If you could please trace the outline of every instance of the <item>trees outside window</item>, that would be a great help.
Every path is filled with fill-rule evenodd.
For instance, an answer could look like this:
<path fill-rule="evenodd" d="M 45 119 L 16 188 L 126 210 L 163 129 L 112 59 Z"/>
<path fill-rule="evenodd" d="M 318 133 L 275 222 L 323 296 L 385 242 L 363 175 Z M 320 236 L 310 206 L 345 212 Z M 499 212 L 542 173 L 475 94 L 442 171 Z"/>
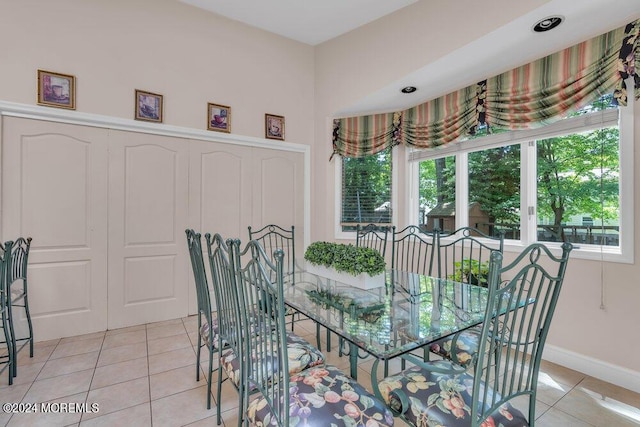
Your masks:
<path fill-rule="evenodd" d="M 536 240 L 555 242 L 571 241 L 575 243 L 619 246 L 620 210 L 620 141 L 618 124 L 595 127 L 584 117 L 596 114 L 609 106 L 606 102 L 599 101 L 573 115 L 571 123 L 584 123 L 584 130 L 561 132 L 552 138 L 536 138 L 535 134 L 545 135 L 547 128 L 529 132 L 530 138 L 522 138 L 518 144 L 501 144 L 480 150 L 473 150 L 476 140 L 468 142 L 467 156 L 456 155 L 421 161 L 419 168 L 419 190 L 422 222 L 429 224 L 429 217 L 436 217 L 446 213 L 438 209 L 444 201 L 455 202 L 455 179 L 468 179 L 468 187 L 469 224 L 493 235 L 503 231 L 507 239 L 522 240 L 522 223 L 535 216 Z M 455 177 L 455 158 L 466 161 L 467 177 Z M 536 194 L 534 206 L 523 205 L 521 194 L 525 186 L 531 194 Z M 521 164 L 534 157 L 536 167 L 525 176 L 521 175 Z M 438 161 L 447 166 L 437 168 Z M 566 127 L 576 129 L 576 124 Z"/>
<path fill-rule="evenodd" d="M 538 239 L 542 241 L 566 241 L 617 246 L 620 220 L 619 185 L 619 133 L 617 127 L 607 127 L 601 129 L 537 141 L 537 195 Z"/>
<path fill-rule="evenodd" d="M 363 224 L 373 223 L 383 225 L 391 223 L 392 214 L 391 197 L 392 158 L 390 149 L 374 155 L 361 158 L 342 158 L 342 203 L 341 224 L 343 231 L 353 231 L 358 223 Z"/>

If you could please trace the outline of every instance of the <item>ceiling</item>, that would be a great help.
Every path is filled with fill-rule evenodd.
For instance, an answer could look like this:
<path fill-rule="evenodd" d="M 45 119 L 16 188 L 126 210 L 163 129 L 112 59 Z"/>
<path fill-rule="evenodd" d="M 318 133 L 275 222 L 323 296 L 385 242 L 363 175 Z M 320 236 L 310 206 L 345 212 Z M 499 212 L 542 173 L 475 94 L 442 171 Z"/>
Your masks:
<path fill-rule="evenodd" d="M 623 25 L 640 16 L 640 0 L 551 0 L 531 12 L 522 16 L 474 41 L 423 67 L 334 112 L 335 117 L 395 111 L 411 107 L 557 51 Z M 311 45 L 316 45 L 343 34 L 414 3 L 419 0 L 233 0 L 179 0 L 185 3 L 199 7 L 234 20 Z M 554 15 L 560 15 L 565 19 L 560 26 L 547 33 L 534 33 L 531 28 L 538 20 Z M 456 68 L 459 63 L 465 63 L 466 72 L 455 79 L 450 79 L 450 70 Z M 405 86 L 414 86 L 419 89 L 411 94 L 401 94 L 400 89 Z"/>
<path fill-rule="evenodd" d="M 183 2 L 276 34 L 311 45 L 316 45 L 338 36 L 418 1 L 416 0 L 265 0 L 179 0 Z"/>

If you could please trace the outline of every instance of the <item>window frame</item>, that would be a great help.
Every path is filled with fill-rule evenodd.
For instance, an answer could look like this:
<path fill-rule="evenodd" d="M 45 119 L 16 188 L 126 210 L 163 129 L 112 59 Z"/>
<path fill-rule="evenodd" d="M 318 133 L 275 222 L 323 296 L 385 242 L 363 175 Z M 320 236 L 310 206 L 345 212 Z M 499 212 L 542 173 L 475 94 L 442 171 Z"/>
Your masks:
<path fill-rule="evenodd" d="M 633 263 L 634 255 L 633 187 L 634 179 L 633 161 L 634 143 L 634 124 L 633 101 L 628 106 L 586 114 L 561 120 L 547 126 L 535 129 L 511 131 L 493 135 L 488 135 L 478 139 L 455 142 L 439 149 L 431 150 L 413 150 L 408 155 L 409 181 L 418 183 L 419 177 L 419 161 L 454 155 L 456 156 L 456 177 L 467 177 L 467 153 L 513 144 L 522 144 L 521 155 L 521 204 L 524 208 L 521 218 L 521 240 L 505 239 L 504 251 L 518 252 L 528 245 L 537 241 L 537 190 L 536 186 L 537 168 L 537 152 L 535 140 L 543 139 L 617 125 L 619 129 L 620 141 L 620 228 L 620 245 L 616 247 L 596 245 L 575 245 L 572 254 L 576 258 L 625 263 Z M 456 228 L 468 225 L 468 179 L 456 180 Z M 409 223 L 417 223 L 418 206 L 414 199 L 414 204 L 409 206 L 408 211 L 414 213 L 409 218 Z M 542 242 L 549 246 L 553 252 L 560 254 L 560 242 Z M 528 209 L 533 206 L 533 213 Z"/>

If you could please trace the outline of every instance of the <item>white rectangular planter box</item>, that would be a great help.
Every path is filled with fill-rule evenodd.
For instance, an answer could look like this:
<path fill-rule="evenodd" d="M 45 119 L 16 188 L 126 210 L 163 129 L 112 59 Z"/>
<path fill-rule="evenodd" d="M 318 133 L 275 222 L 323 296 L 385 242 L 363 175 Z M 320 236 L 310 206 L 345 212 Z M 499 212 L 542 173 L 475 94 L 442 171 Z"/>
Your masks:
<path fill-rule="evenodd" d="M 362 273 L 356 276 L 347 273 L 339 272 L 333 269 L 322 266 L 311 264 L 307 262 L 305 266 L 307 272 L 339 282 L 353 286 L 362 289 L 372 289 L 381 287 L 385 285 L 385 272 L 381 273 L 375 276 L 371 276 L 365 273 Z"/>

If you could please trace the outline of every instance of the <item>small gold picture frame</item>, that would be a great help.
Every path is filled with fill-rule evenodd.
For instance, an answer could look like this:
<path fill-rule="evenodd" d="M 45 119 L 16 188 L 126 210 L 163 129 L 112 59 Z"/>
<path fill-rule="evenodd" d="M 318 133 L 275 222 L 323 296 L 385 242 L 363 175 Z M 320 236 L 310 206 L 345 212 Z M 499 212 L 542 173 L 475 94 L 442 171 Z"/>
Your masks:
<path fill-rule="evenodd" d="M 207 115 L 208 119 L 207 124 L 207 129 L 209 130 L 221 132 L 230 133 L 231 125 L 231 107 L 225 105 L 210 103 L 208 103 L 208 111 Z"/>
<path fill-rule="evenodd" d="M 265 114 L 265 138 L 269 139 L 284 140 L 285 130 L 285 117 L 277 115 L 269 114 Z"/>
<path fill-rule="evenodd" d="M 163 120 L 163 95 L 153 93 L 136 89 L 135 92 L 135 119 L 145 121 L 156 122 L 161 123 Z"/>
<path fill-rule="evenodd" d="M 48 71 L 38 70 L 38 93 L 37 104 L 42 105 L 68 109 L 75 109 L 75 76 L 57 73 Z"/>

